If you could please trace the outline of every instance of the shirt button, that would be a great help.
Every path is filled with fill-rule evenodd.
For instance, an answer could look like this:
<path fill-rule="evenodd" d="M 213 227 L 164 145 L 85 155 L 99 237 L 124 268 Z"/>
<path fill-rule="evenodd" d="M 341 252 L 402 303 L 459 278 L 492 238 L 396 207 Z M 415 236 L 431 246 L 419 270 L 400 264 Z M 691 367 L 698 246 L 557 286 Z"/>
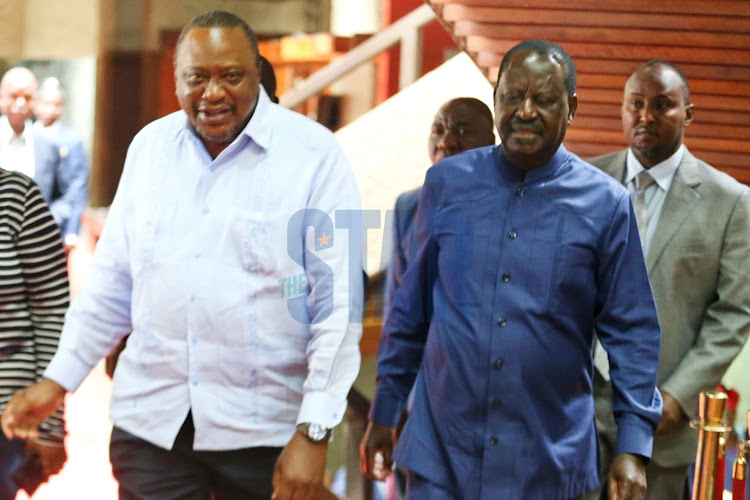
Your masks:
<path fill-rule="evenodd" d="M 517 232 L 516 230 L 512 230 L 509 232 L 509 236 L 511 239 L 515 239 L 517 236 Z"/>
<path fill-rule="evenodd" d="M 505 282 L 509 282 L 511 279 L 511 275 L 508 273 L 504 273 L 503 276 L 503 281 Z"/>
<path fill-rule="evenodd" d="M 498 359 L 500 358 L 496 359 L 494 363 L 494 367 L 497 369 L 501 369 L 503 365 L 503 363 L 502 359 Z"/>
<path fill-rule="evenodd" d="M 493 445 L 497 445 L 498 443 L 498 438 L 496 436 L 492 436 L 490 439 L 490 444 Z"/>
<path fill-rule="evenodd" d="M 203 210 L 203 214 L 205 215 L 209 214 L 210 211 L 209 208 L 204 208 Z"/>
<path fill-rule="evenodd" d="M 518 187 L 516 192 L 518 196 L 523 197 L 524 195 L 524 189 L 522 187 Z"/>
<path fill-rule="evenodd" d="M 191 294 L 189 297 L 190 302 L 194 302 L 196 300 L 196 296 L 195 294 Z"/>
<path fill-rule="evenodd" d="M 195 258 L 199 258 L 201 257 L 201 253 L 199 252 L 195 252 Z"/>
<path fill-rule="evenodd" d="M 500 400 L 496 399 L 494 400 L 493 400 L 491 404 L 491 408 L 496 409 L 500 407 L 501 405 L 501 404 Z"/>
<path fill-rule="evenodd" d="M 499 318 L 498 321 L 498 325 L 502 327 L 505 327 L 506 325 L 506 319 L 504 318 Z"/>
<path fill-rule="evenodd" d="M 209 171 L 212 172 L 216 171 L 215 170 L 215 165 L 214 167 L 213 165 L 209 167 Z"/>
<path fill-rule="evenodd" d="M 192 381 L 192 384 L 194 387 L 198 385 L 198 381 L 197 380 L 193 380 L 195 381 Z"/>

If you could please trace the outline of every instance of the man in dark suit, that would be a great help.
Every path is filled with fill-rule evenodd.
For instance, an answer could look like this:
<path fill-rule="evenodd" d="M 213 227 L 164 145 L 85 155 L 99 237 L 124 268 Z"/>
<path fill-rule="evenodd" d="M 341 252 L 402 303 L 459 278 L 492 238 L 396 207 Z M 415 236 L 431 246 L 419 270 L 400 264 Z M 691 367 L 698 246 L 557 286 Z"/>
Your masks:
<path fill-rule="evenodd" d="M 36 78 L 27 67 L 14 67 L 7 71 L 0 81 L 0 156 L 0 166 L 8 170 L 15 170 L 24 173 L 35 180 L 57 223 L 64 235 L 68 224 L 75 211 L 80 183 L 80 173 L 72 172 L 67 156 L 61 155 L 59 144 L 34 130 L 30 120 L 33 112 L 34 99 L 38 86 Z"/>
<path fill-rule="evenodd" d="M 678 68 L 671 63 L 656 60 L 644 64 L 627 81 L 621 110 L 624 133 L 629 145 L 628 149 L 590 160 L 595 165 L 622 182 L 631 192 L 662 331 L 658 385 L 664 402 L 663 413 L 656 432 L 652 460 L 647 469 L 647 499 L 683 499 L 687 493 L 685 486 L 687 465 L 695 460 L 698 432 L 689 428 L 689 420 L 697 418 L 699 393 L 715 387 L 745 342 L 750 326 L 750 287 L 745 283 L 750 272 L 750 189 L 693 156 L 683 144 L 684 131 L 695 115 L 687 80 Z M 611 386 L 607 380 L 607 370 L 603 367 L 595 373 L 594 388 L 601 453 L 601 473 L 604 478 L 615 444 L 616 429 L 611 408 Z"/>
<path fill-rule="evenodd" d="M 81 136 L 76 130 L 63 124 L 58 120 L 64 111 L 65 103 L 65 97 L 64 92 L 57 78 L 51 77 L 43 81 L 35 98 L 34 113 L 37 119 L 34 125 L 34 129 L 41 132 L 46 136 L 58 142 L 61 157 L 66 158 L 69 169 L 70 182 L 66 195 L 73 202 L 72 209 L 65 225 L 62 229 L 63 240 L 67 253 L 74 248 L 77 242 L 80 226 L 81 216 L 87 204 L 89 170 Z"/>
<path fill-rule="evenodd" d="M 483 102 L 474 98 L 464 97 L 450 100 L 441 106 L 434 118 L 429 137 L 428 150 L 431 163 L 435 164 L 442 159 L 467 150 L 492 145 L 496 142 L 493 133 L 493 114 Z M 413 226 L 422 187 L 400 194 L 396 201 L 393 231 L 393 242 L 391 258 L 387 269 L 385 291 L 384 319 L 388 316 L 394 293 L 401 281 L 401 277 L 408 263 L 411 252 L 410 248 L 414 239 Z"/>

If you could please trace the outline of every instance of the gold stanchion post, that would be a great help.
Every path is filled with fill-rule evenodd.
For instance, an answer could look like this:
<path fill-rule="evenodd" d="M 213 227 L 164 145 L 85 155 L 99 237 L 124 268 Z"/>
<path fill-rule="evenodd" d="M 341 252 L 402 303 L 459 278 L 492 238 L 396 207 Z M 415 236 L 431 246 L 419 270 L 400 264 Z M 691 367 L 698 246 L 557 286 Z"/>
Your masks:
<path fill-rule="evenodd" d="M 691 422 L 692 427 L 699 429 L 699 439 L 697 451 L 692 500 L 713 500 L 714 485 L 719 447 L 719 439 L 727 429 L 723 421 L 725 411 L 728 398 L 725 393 L 717 391 L 709 391 L 700 393 L 699 410 L 700 421 Z"/>

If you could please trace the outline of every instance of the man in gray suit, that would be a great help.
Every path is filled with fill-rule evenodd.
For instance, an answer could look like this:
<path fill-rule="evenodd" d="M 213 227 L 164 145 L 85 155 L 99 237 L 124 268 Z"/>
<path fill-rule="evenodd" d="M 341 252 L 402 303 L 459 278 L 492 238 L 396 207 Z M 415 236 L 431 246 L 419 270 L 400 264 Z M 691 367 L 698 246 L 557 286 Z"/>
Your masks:
<path fill-rule="evenodd" d="M 33 112 L 34 99 L 38 86 L 36 78 L 28 68 L 17 66 L 8 70 L 0 81 L 0 161 L 0 166 L 8 170 L 19 171 L 34 179 L 50 209 L 65 238 L 67 225 L 75 213 L 81 185 L 85 188 L 88 172 L 73 172 L 66 155 L 61 154 L 60 144 L 34 129 L 30 120 Z"/>
<path fill-rule="evenodd" d="M 624 133 L 629 145 L 629 149 L 593 159 L 589 161 L 622 182 L 631 191 L 662 330 L 662 339 L 658 384 L 664 402 L 663 413 L 656 432 L 652 461 L 647 468 L 647 500 L 682 499 L 688 494 L 686 486 L 687 466 L 695 461 L 698 432 L 689 428 L 689 420 L 697 418 L 699 392 L 714 388 L 744 344 L 750 325 L 750 289 L 745 282 L 750 274 L 750 189 L 693 156 L 683 144 L 684 129 L 693 121 L 694 110 L 687 81 L 679 69 L 670 63 L 656 60 L 644 64 L 627 81 L 621 110 Z M 600 466 L 604 479 L 615 447 L 616 428 L 611 409 L 612 387 L 608 380 L 606 367 L 601 367 L 594 376 L 594 388 L 601 453 Z"/>

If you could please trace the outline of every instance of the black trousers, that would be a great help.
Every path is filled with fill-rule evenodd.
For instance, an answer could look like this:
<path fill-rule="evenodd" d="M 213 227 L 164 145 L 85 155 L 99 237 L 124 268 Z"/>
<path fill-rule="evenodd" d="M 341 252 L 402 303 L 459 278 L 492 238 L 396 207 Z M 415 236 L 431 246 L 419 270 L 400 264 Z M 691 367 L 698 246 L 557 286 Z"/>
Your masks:
<path fill-rule="evenodd" d="M 224 451 L 193 451 L 194 427 L 189 413 L 171 450 L 160 448 L 117 427 L 113 428 L 110 446 L 110 456 L 114 477 L 119 481 L 119 500 L 269 500 L 272 493 L 272 477 L 275 464 L 282 448 L 261 447 Z"/>

